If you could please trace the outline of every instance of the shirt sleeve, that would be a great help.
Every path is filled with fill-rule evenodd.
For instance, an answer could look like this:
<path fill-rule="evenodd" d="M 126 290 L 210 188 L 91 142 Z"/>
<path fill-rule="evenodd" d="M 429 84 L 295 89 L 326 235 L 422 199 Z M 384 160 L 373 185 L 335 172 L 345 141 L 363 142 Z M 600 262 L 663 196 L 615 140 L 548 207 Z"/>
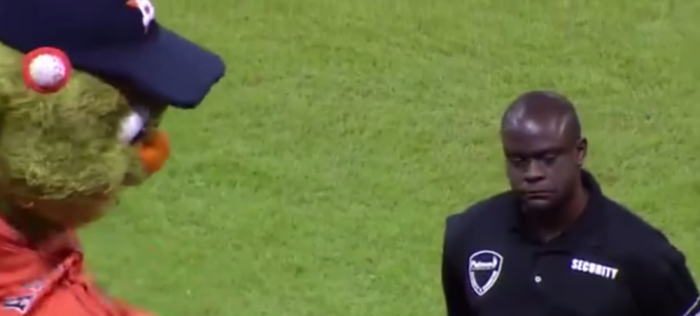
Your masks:
<path fill-rule="evenodd" d="M 666 249 L 654 256 L 636 262 L 636 271 L 634 279 L 630 280 L 631 290 L 642 316 L 692 316 L 697 314 L 700 310 L 698 299 L 698 291 L 692 276 L 685 263 L 685 256 L 669 244 Z"/>
<path fill-rule="evenodd" d="M 455 250 L 455 242 L 459 242 L 453 237 L 460 234 L 454 224 L 457 218 L 451 217 L 447 219 L 442 256 L 442 282 L 445 302 L 446 306 L 447 316 L 469 316 L 473 315 L 470 309 L 464 283 L 464 277 L 459 258 Z"/>

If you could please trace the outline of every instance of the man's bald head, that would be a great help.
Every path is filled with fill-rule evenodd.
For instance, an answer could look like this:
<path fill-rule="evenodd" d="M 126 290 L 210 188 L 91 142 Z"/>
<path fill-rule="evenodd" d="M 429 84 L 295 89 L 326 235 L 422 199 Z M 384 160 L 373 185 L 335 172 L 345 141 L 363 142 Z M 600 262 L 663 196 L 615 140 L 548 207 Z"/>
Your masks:
<path fill-rule="evenodd" d="M 532 91 L 523 94 L 513 101 L 504 113 L 501 124 L 501 132 L 513 131 L 536 132 L 544 132 L 546 129 L 549 132 L 557 132 L 569 139 L 575 141 L 581 139 L 581 125 L 574 106 L 567 98 L 560 94 L 549 91 Z"/>
<path fill-rule="evenodd" d="M 501 129 L 501 140 L 507 163 L 507 173 L 511 187 L 521 197 L 526 209 L 530 212 L 538 212 L 551 215 L 558 210 L 566 210 L 565 206 L 574 194 L 581 186 L 581 171 L 587 152 L 587 141 L 582 138 L 579 120 L 573 104 L 565 97 L 557 93 L 545 91 L 531 91 L 520 96 L 511 104 L 503 115 Z"/>

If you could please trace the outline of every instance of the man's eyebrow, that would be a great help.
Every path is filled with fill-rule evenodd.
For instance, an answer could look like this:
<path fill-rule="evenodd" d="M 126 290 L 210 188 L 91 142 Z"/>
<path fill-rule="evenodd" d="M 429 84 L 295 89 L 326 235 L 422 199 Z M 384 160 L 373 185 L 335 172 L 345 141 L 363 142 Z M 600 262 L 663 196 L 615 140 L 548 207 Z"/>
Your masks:
<path fill-rule="evenodd" d="M 531 157 L 542 156 L 554 153 L 563 153 L 566 149 L 561 146 L 552 146 L 531 151 L 519 150 L 505 150 L 506 155 L 511 156 L 533 156 Z"/>

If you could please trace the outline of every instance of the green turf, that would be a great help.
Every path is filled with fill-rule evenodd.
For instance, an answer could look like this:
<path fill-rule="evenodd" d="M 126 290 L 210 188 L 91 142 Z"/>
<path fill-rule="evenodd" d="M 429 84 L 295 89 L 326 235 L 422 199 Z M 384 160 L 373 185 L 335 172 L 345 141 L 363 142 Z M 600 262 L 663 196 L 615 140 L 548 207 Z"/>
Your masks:
<path fill-rule="evenodd" d="M 639 0 L 536 0 L 524 1 L 502 0 L 211 0 L 156 0 L 159 20 L 221 53 L 229 64 L 228 75 L 198 111 L 169 113 L 166 127 L 172 135 L 175 155 L 165 172 L 140 189 L 126 195 L 112 217 L 89 229 L 85 236 L 92 267 L 114 294 L 124 296 L 165 316 L 219 315 L 352 316 L 442 315 L 443 307 L 439 279 L 439 258 L 444 217 L 506 186 L 496 131 L 502 109 L 513 97 L 529 89 L 550 88 L 563 92 L 577 101 L 591 145 L 589 167 L 597 174 L 608 192 L 666 231 L 687 255 L 693 270 L 700 273 L 700 185 L 699 68 L 698 51 L 700 1 Z"/>

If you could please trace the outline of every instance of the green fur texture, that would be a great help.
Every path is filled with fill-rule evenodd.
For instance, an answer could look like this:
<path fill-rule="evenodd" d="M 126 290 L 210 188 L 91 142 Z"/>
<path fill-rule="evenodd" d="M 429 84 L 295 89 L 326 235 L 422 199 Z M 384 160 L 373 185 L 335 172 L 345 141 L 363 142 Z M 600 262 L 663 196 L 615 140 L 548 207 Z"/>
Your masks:
<path fill-rule="evenodd" d="M 44 199 L 58 199 L 84 196 L 118 189 L 128 177 L 130 184 L 140 183 L 146 176 L 134 147 L 120 142 L 117 136 L 123 119 L 130 114 L 130 107 L 117 90 L 92 76 L 75 70 L 67 87 L 55 94 L 39 94 L 26 87 L 22 78 L 21 55 L 0 44 L 0 180 L 15 194 Z"/>

